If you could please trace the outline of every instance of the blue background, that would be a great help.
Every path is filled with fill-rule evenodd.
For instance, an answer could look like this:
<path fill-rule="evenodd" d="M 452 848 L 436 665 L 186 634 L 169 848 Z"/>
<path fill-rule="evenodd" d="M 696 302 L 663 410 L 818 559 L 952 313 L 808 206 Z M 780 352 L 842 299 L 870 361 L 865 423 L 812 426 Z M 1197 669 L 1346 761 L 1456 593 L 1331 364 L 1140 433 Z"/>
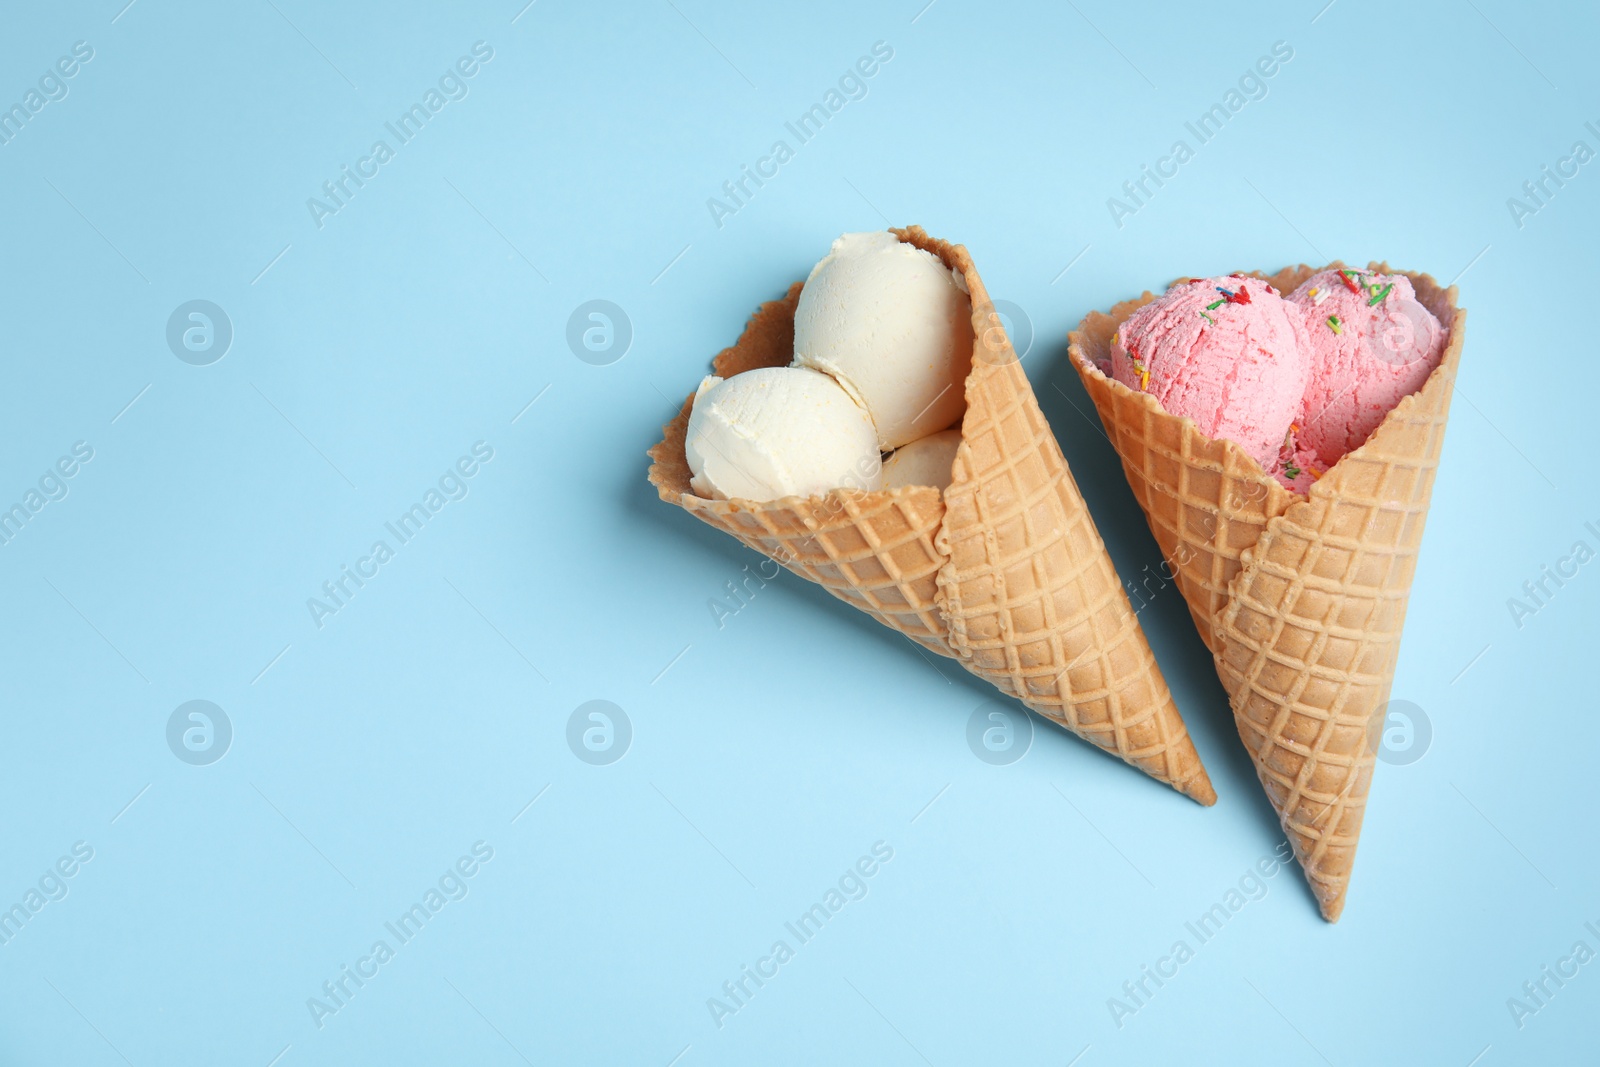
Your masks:
<path fill-rule="evenodd" d="M 1594 641 L 1600 565 L 1591 563 L 1519 627 L 1506 603 L 1600 524 L 1590 444 L 1600 163 L 1591 162 L 1520 225 L 1506 202 L 1600 125 L 1592 8 L 1472 2 L 990 6 L 961 0 L 734 6 L 697 1 L 410 4 L 95 2 L 12 7 L 0 36 L 0 104 L 18 101 L 79 40 L 94 56 L 0 151 L 7 223 L 0 279 L 0 506 L 10 507 L 80 440 L 94 455 L 0 552 L 6 761 L 0 907 L 19 901 L 77 841 L 94 855 L 0 950 L 0 1063 L 881 1063 L 1573 1063 L 1595 1058 L 1600 963 L 1590 963 L 1519 1029 L 1506 1002 L 1600 923 L 1600 865 L 1594 852 Z M 751 310 L 802 276 L 838 233 L 911 222 L 969 247 L 993 295 L 1017 304 L 1036 336 L 1024 363 L 1123 575 L 1134 581 L 1159 555 L 1064 353 L 1080 317 L 1180 275 L 1379 257 L 1459 283 L 1470 331 L 1394 689 L 1432 723 L 1423 759 L 1379 766 L 1345 918 L 1325 925 L 1292 864 L 1202 946 L 1186 929 L 1281 841 L 1205 652 L 1171 586 L 1140 614 L 1222 799 L 1206 811 L 1041 720 L 1022 760 L 991 767 L 967 746 L 968 717 L 993 691 L 787 574 L 718 623 L 709 603 L 759 558 L 655 497 L 643 452 Z M 453 500 L 319 628 L 307 605 L 480 440 L 494 452 Z M 494 852 L 453 900 L 318 1027 L 307 1005 L 480 840 Z M 720 227 L 706 201 L 758 159 L 879 40 L 894 57 Z M 200 767 L 177 759 L 165 732 L 175 708 L 197 698 L 220 706 L 233 730 L 224 758 Z M 235 335 L 220 361 L 191 366 L 165 340 L 169 315 L 195 298 L 224 308 Z M 573 710 L 597 698 L 624 709 L 633 737 L 617 763 L 581 762 L 566 739 Z M 568 317 L 592 298 L 619 304 L 633 332 L 622 358 L 595 366 L 567 345 Z M 385 129 L 480 40 L 494 57 L 403 147 Z M 878 841 L 894 854 L 809 944 L 784 931 Z M 1281 40 L 1294 55 L 1207 145 L 1184 131 Z M 1196 155 L 1119 228 L 1105 202 L 1182 137 Z M 706 1003 L 782 938 L 796 955 L 720 1028 Z M 306 202 L 383 138 L 395 156 L 319 227 Z M 1107 1001 L 1182 938 L 1195 956 L 1118 1027 Z"/>

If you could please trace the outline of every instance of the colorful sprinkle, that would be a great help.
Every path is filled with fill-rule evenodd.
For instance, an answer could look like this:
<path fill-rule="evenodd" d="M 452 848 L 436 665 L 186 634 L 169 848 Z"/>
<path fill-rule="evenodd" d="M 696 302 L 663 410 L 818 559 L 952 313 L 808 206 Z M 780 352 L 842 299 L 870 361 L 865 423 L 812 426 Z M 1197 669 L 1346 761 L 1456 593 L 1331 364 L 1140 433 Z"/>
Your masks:
<path fill-rule="evenodd" d="M 1319 480 L 1324 474 L 1313 468 L 1310 472 L 1314 480 Z"/>
<path fill-rule="evenodd" d="M 1329 294 L 1328 291 L 1319 287 L 1313 287 L 1309 292 L 1315 306 L 1320 306 L 1327 298 Z"/>
<path fill-rule="evenodd" d="M 1293 479 L 1299 477 L 1301 470 L 1293 464 L 1291 463 L 1286 465 L 1285 472 L 1289 478 Z"/>
<path fill-rule="evenodd" d="M 1383 289 L 1375 294 L 1372 298 L 1368 300 L 1368 306 L 1374 305 L 1382 301 L 1387 294 L 1393 287 L 1393 282 L 1383 285 Z"/>
<path fill-rule="evenodd" d="M 1140 376 L 1141 390 L 1147 391 L 1149 378 L 1149 373 L 1134 347 L 1130 344 L 1126 348 L 1135 372 Z"/>
<path fill-rule="evenodd" d="M 1215 320 L 1205 311 L 1201 311 L 1200 313 L 1207 321 L 1213 325 L 1215 325 Z"/>
<path fill-rule="evenodd" d="M 1327 320 L 1327 324 L 1336 335 L 1342 334 L 1341 326 L 1337 316 L 1329 316 Z"/>
<path fill-rule="evenodd" d="M 1361 291 L 1359 286 L 1352 280 L 1353 271 L 1340 270 L 1338 273 L 1346 286 L 1350 291 L 1359 295 Z"/>
<path fill-rule="evenodd" d="M 1206 311 L 1214 310 L 1227 302 L 1226 299 L 1220 299 L 1206 306 Z"/>

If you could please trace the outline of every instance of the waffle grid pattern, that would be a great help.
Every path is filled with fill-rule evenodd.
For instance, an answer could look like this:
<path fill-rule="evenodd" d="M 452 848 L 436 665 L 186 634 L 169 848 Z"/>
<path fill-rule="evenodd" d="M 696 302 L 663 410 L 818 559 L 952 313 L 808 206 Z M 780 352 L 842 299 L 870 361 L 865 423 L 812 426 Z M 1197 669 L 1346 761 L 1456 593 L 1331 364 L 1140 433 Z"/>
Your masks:
<path fill-rule="evenodd" d="M 787 508 L 701 508 L 698 497 L 688 509 L 795 572 L 941 655 L 952 656 L 937 604 L 937 573 L 944 561 L 932 542 L 943 512 L 936 490 L 910 490 L 877 493 L 841 493 L 817 500 L 797 501 Z"/>
<path fill-rule="evenodd" d="M 1452 331 L 1444 360 L 1421 392 L 1403 401 L 1362 448 L 1349 454 L 1314 486 L 1308 500 L 1288 493 L 1231 444 L 1203 438 L 1189 421 L 1163 414 L 1152 399 L 1108 381 L 1087 362 L 1106 349 L 1113 330 L 1151 295 L 1088 319 L 1073 339 L 1074 361 L 1109 428 L 1164 553 L 1180 543 L 1193 548 L 1183 589 L 1233 704 L 1238 729 L 1327 919 L 1336 921 L 1342 909 L 1370 786 L 1385 703 L 1395 668 L 1406 606 L 1446 423 L 1463 337 L 1465 313 L 1426 275 L 1411 275 L 1419 297 Z M 1281 290 L 1290 290 L 1313 271 L 1302 265 L 1269 279 Z M 1243 517 L 1223 506 L 1229 491 L 1262 504 Z M 1211 552 L 1202 554 L 1191 536 L 1198 516 Z"/>
<path fill-rule="evenodd" d="M 970 660 L 969 667 L 1037 712 L 1192 795 L 1212 795 L 1164 681 L 1057 444 L 1017 364 L 1002 357 L 982 361 L 974 373 L 959 463 L 966 466 L 946 496 L 948 513 L 941 539 L 952 560 L 941 576 L 953 646 Z"/>
<path fill-rule="evenodd" d="M 1099 746 L 1207 805 L 1216 797 L 1054 438 L 964 248 L 936 241 L 915 227 L 897 233 L 964 274 L 972 296 L 977 340 L 953 485 L 945 492 L 917 486 L 877 492 L 836 491 L 824 497 L 767 503 L 707 500 L 692 494 L 684 448 L 691 403 L 687 402 L 653 449 L 650 479 L 661 495 L 932 650 L 942 654 Z M 725 377 L 757 367 L 787 365 L 793 353 L 793 316 L 801 285 L 795 284 L 784 299 L 761 306 L 737 344 L 717 356 L 714 371 Z"/>

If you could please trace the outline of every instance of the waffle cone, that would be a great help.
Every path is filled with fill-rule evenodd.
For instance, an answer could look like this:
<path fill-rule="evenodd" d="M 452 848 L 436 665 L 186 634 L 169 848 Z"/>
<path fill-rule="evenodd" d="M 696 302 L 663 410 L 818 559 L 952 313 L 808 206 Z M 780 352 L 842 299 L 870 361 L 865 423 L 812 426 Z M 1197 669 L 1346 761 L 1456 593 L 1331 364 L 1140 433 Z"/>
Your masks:
<path fill-rule="evenodd" d="M 965 248 L 934 239 L 913 226 L 896 234 L 963 273 L 972 299 L 975 344 L 959 447 L 949 488 L 901 487 L 880 491 L 835 490 L 825 496 L 765 502 L 707 499 L 693 494 L 684 450 L 692 396 L 653 448 L 649 479 L 660 495 L 927 648 L 955 661 L 1035 711 L 1207 806 L 1216 796 L 1067 465 Z M 789 365 L 793 354 L 793 318 L 803 283 L 796 282 L 783 299 L 761 305 L 736 344 L 717 355 L 714 372 L 726 378 L 750 369 Z"/>
<path fill-rule="evenodd" d="M 1465 311 L 1456 307 L 1456 289 L 1441 289 L 1431 276 L 1403 272 L 1413 281 L 1418 298 L 1450 332 L 1441 362 L 1420 391 L 1401 400 L 1362 446 L 1343 457 L 1302 497 L 1286 489 L 1233 442 L 1203 436 L 1192 420 L 1166 414 L 1154 398 L 1104 376 L 1095 362 L 1109 357 L 1112 336 L 1135 310 L 1154 299 L 1151 293 L 1088 317 L 1070 336 L 1070 356 L 1124 465 L 1124 470 L 1228 693 L 1239 732 L 1326 919 L 1335 922 L 1342 912 L 1371 782 L 1413 576 L 1463 343 Z M 1281 292 L 1290 292 L 1316 271 L 1301 264 L 1265 278 Z"/>

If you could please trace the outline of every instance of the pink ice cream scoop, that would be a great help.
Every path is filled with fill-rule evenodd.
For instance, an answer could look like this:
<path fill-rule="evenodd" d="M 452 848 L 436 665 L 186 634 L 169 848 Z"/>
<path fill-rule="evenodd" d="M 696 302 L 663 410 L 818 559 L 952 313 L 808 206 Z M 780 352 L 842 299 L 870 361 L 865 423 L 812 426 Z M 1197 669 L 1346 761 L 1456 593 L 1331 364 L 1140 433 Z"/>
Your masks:
<path fill-rule="evenodd" d="M 1158 299 L 1138 310 L 1122 325 L 1112 344 L 1111 376 L 1133 389 L 1152 394 L 1168 414 L 1190 417 L 1207 437 L 1232 439 L 1269 472 L 1280 473 L 1280 453 L 1300 411 L 1311 371 L 1301 318 L 1266 281 L 1235 275 L 1179 283 Z"/>
<path fill-rule="evenodd" d="M 1323 271 L 1311 277 L 1287 298 L 1291 307 L 1303 316 L 1306 341 L 1311 359 L 1311 375 L 1295 440 L 1299 448 L 1313 453 L 1327 467 L 1362 444 L 1403 397 L 1420 389 L 1442 358 L 1446 334 L 1435 316 L 1417 301 L 1411 281 L 1403 275 L 1348 269 Z"/>

